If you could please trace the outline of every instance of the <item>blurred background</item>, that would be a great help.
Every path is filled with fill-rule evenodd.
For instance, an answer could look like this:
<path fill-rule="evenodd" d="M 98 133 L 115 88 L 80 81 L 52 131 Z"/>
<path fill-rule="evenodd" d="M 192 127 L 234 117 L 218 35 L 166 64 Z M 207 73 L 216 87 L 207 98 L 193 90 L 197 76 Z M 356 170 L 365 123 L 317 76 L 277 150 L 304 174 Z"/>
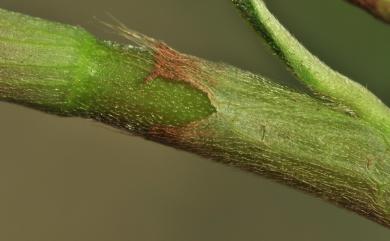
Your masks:
<path fill-rule="evenodd" d="M 183 241 L 250 241 L 254 240 L 283 241 L 367 240 L 380 241 L 390 239 L 390 231 L 359 216 L 302 193 L 254 175 L 167 147 L 124 134 L 88 120 L 55 117 L 14 105 L 0 102 L 0 151 L 0 240 L 13 241 Z M 87 0 L 1 0 L 0 7 L 48 19 L 82 26 L 99 37 L 126 43 L 93 19 L 109 20 L 108 12 L 131 28 L 166 42 L 180 51 L 208 59 L 229 63 L 254 72 L 260 73 L 291 86 L 296 86 L 296 81 L 279 61 L 240 17 L 229 0 Z M 360 82 L 390 104 L 390 54 L 390 27 L 340 0 L 291 0 L 268 0 L 271 9 L 289 30 L 313 52 L 333 67 Z"/>

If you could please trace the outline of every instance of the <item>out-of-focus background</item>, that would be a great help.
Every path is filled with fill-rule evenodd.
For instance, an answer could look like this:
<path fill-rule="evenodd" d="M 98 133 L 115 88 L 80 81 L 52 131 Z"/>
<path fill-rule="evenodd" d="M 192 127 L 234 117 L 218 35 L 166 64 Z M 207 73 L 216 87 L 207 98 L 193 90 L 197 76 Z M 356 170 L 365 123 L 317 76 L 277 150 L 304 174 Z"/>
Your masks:
<path fill-rule="evenodd" d="M 252 241 L 256 240 L 279 241 L 371 240 L 375 241 L 390 240 L 390 231 L 363 218 L 307 195 L 257 176 L 170 148 L 127 135 L 87 120 L 55 117 L 14 105 L 0 103 L 0 240 L 9 241 L 201 241 Z M 100 25 L 93 17 L 108 21 L 107 12 L 119 19 L 129 27 L 166 42 L 180 51 L 215 61 L 223 61 L 270 77 L 293 86 L 296 82 L 277 59 L 241 18 L 228 0 L 25 0 L 1 0 L 0 7 L 48 19 L 83 26 L 99 37 L 125 42 Z M 282 22 L 313 52 L 333 67 L 365 85 L 389 104 L 390 100 L 389 68 L 390 56 L 390 27 L 340 0 L 271 0 L 269 6 Z"/>

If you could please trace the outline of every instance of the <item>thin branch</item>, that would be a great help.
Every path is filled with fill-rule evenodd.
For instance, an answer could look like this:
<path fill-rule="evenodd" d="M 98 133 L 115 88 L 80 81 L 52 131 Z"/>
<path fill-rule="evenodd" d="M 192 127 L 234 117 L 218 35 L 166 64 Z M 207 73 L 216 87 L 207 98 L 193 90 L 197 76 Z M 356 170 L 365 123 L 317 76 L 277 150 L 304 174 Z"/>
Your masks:
<path fill-rule="evenodd" d="M 332 69 L 307 50 L 303 45 L 298 42 L 268 10 L 263 0 L 233 0 L 233 2 L 242 13 L 243 15 L 261 35 L 265 38 L 272 48 L 291 69 L 301 82 L 309 87 L 315 94 L 330 98 L 338 103 L 342 103 L 350 109 L 351 114 L 355 114 L 360 116 L 373 124 L 381 128 L 390 135 L 390 109 L 385 105 L 375 96 L 364 87 L 345 76 Z"/>

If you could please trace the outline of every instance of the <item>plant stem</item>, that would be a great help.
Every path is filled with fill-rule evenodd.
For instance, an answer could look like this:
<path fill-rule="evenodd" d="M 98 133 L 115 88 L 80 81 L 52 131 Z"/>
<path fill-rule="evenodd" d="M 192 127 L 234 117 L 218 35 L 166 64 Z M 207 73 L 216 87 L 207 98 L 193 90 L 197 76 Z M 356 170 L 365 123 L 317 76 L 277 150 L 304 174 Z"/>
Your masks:
<path fill-rule="evenodd" d="M 268 177 L 313 194 L 361 214 L 386 226 L 390 226 L 390 151 L 388 130 L 364 115 L 365 108 L 356 108 L 361 115 L 351 115 L 350 110 L 360 106 L 341 96 L 333 101 L 318 98 L 283 87 L 265 78 L 228 65 L 211 62 L 177 52 L 165 44 L 125 29 L 119 25 L 119 29 L 137 46 L 124 46 L 98 40 L 80 28 L 59 24 L 6 11 L 0 9 L 0 99 L 33 107 L 47 112 L 65 116 L 77 116 L 94 119 L 137 135 L 197 154 Z M 373 96 L 361 95 L 371 104 Z"/>
<path fill-rule="evenodd" d="M 390 109 L 385 105 L 374 95 L 364 87 L 329 67 L 312 54 L 293 37 L 268 10 L 263 0 L 233 0 L 233 2 L 252 25 L 266 40 L 272 48 L 291 69 L 301 82 L 306 85 L 318 96 L 322 98 L 330 98 L 331 100 L 344 105 L 345 111 L 353 115 L 357 115 L 382 129 L 386 133 L 390 135 Z"/>

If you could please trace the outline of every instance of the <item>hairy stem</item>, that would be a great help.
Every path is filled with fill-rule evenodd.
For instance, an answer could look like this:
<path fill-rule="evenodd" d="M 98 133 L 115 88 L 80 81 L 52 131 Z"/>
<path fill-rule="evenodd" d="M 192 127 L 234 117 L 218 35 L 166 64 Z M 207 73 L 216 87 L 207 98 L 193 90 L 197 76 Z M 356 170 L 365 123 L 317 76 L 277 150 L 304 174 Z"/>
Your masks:
<path fill-rule="evenodd" d="M 232 1 L 252 25 L 266 40 L 272 48 L 291 69 L 295 75 L 319 97 L 324 97 L 341 104 L 353 115 L 357 115 L 377 126 L 390 135 L 390 109 L 385 105 L 375 96 L 364 87 L 329 67 L 312 54 L 293 37 L 268 10 L 263 0 L 234 0 Z"/>
<path fill-rule="evenodd" d="M 98 40 L 80 28 L 59 24 L 6 11 L 0 9 L 0 99 L 33 107 L 47 112 L 65 116 L 77 116 L 94 119 L 137 135 L 197 154 L 262 175 L 313 194 L 361 214 L 384 225 L 390 226 L 390 149 L 387 129 L 376 123 L 377 119 L 365 118 L 365 108 L 358 109 L 363 115 L 351 115 L 349 110 L 361 104 L 346 106 L 351 102 L 341 96 L 334 101 L 318 98 L 283 87 L 263 77 L 223 64 L 211 62 L 177 52 L 165 44 L 118 26 L 119 30 L 133 42 L 135 46 L 124 46 Z M 362 95 L 370 104 L 373 97 L 369 95 Z"/>

